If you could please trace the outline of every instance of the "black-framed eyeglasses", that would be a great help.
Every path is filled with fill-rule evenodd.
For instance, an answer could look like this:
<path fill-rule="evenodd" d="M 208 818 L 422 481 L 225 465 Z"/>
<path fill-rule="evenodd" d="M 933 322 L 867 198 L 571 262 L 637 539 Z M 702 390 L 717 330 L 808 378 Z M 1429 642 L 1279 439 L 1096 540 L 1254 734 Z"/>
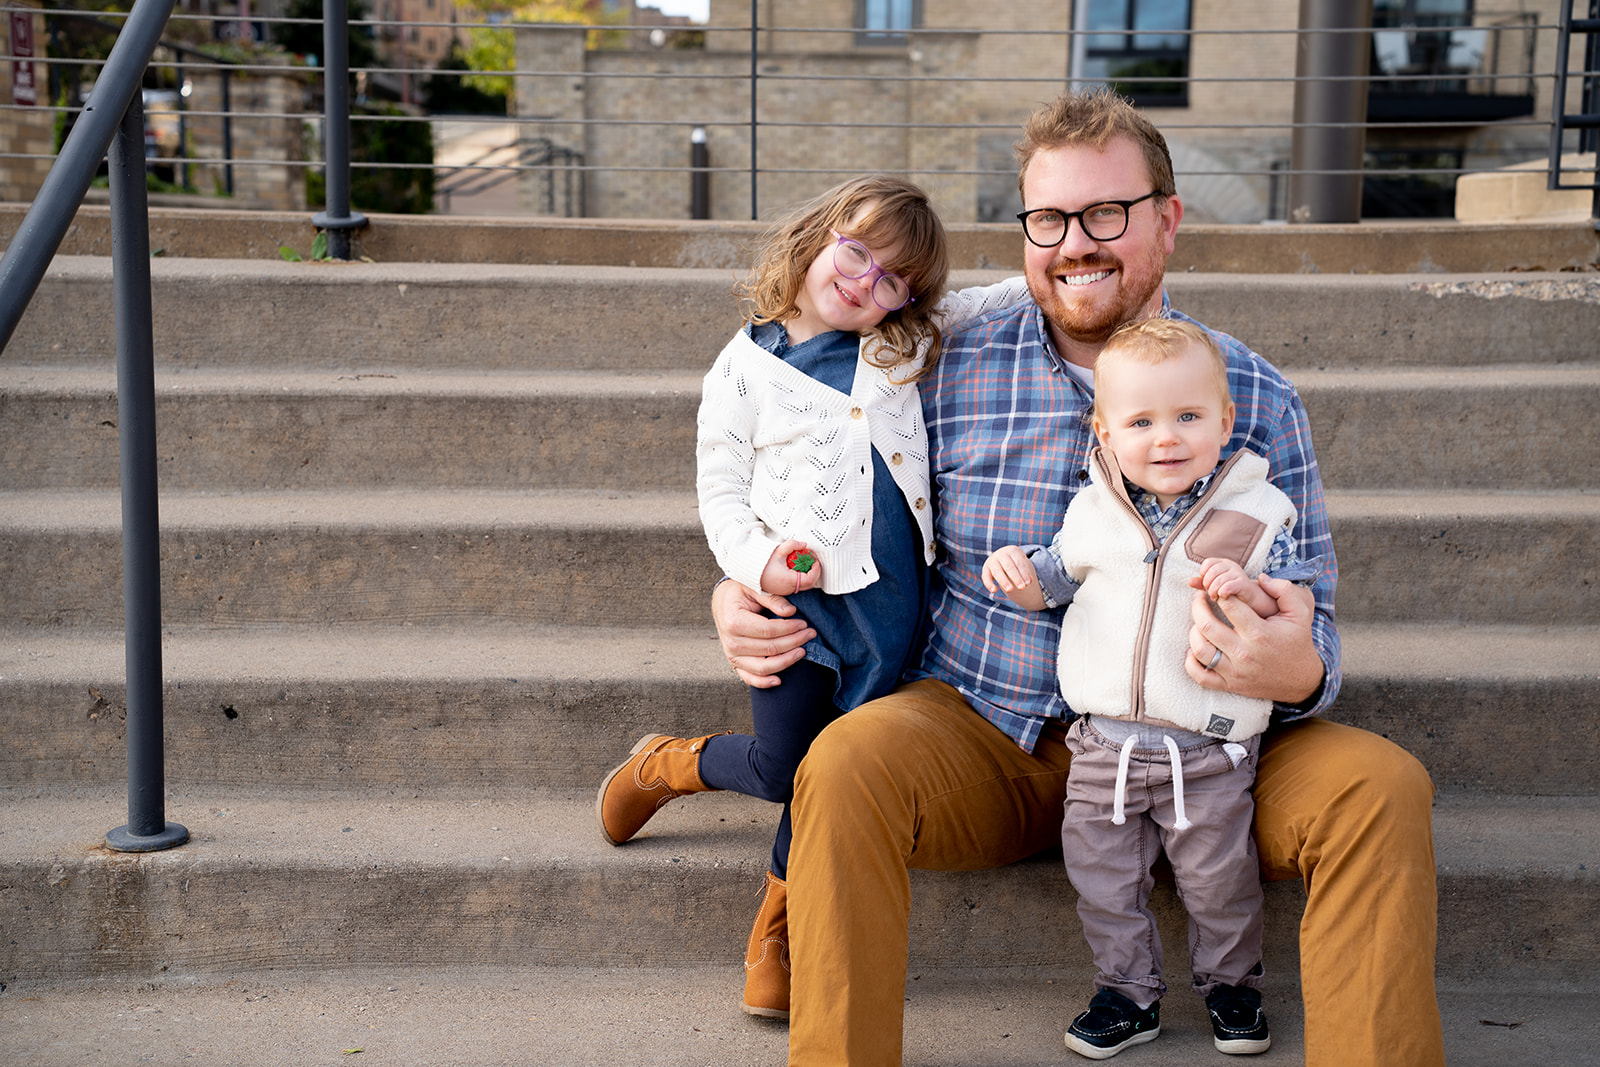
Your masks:
<path fill-rule="evenodd" d="M 1018 213 L 1017 217 L 1022 223 L 1026 238 L 1038 247 L 1053 248 L 1064 240 L 1071 221 L 1076 218 L 1086 236 L 1097 242 L 1110 242 L 1123 236 L 1129 226 L 1129 208 L 1159 195 L 1159 189 L 1132 200 L 1109 201 L 1092 204 L 1078 212 L 1064 212 L 1055 208 L 1038 208 Z"/>
<path fill-rule="evenodd" d="M 859 242 L 830 230 L 838 240 L 834 253 L 835 267 L 843 276 L 855 280 L 877 274 L 871 285 L 871 295 L 876 304 L 885 312 L 892 312 L 914 301 L 908 283 L 901 277 L 876 264 L 869 250 Z"/>

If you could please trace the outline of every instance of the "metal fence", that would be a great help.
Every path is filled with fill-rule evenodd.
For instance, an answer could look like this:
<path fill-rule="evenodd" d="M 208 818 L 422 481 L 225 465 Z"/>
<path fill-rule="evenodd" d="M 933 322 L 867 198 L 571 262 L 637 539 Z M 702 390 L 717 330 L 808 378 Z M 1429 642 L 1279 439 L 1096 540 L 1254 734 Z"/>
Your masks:
<path fill-rule="evenodd" d="M 1459 177 L 1547 158 L 1553 183 L 1588 188 L 1594 177 L 1555 172 L 1562 155 L 1587 147 L 1592 132 L 1559 119 L 1584 107 L 1596 71 L 1590 37 L 1573 37 L 1578 55 L 1562 63 L 1568 37 L 1559 22 L 1532 13 L 1479 11 L 1468 26 L 1328 29 L 1325 34 L 1353 36 L 1364 55 L 1360 112 L 1332 121 L 1293 113 L 1282 102 L 1304 90 L 1308 75 L 1292 63 L 1302 30 L 1258 27 L 1170 31 L 1161 39 L 1192 59 L 1183 74 L 1095 64 L 1095 56 L 1150 37 L 1129 31 L 1011 30 L 972 26 L 902 33 L 892 48 L 862 47 L 857 28 L 607 26 L 604 41 L 590 35 L 578 62 L 547 66 L 552 51 L 523 50 L 521 42 L 574 32 L 571 27 L 357 19 L 349 27 L 377 58 L 352 67 L 355 205 L 364 210 L 420 210 L 565 215 L 750 218 L 772 211 L 849 173 L 883 169 L 944 183 L 977 221 L 1009 218 L 1014 174 L 1007 148 L 1030 104 L 1088 80 L 1070 73 L 1094 70 L 1149 108 L 1172 143 L 1180 190 L 1228 187 L 1253 205 L 1219 221 L 1264 221 L 1288 216 L 1288 189 L 1299 177 L 1361 173 L 1363 215 L 1449 215 Z M 321 112 L 325 69 L 317 55 L 241 46 L 298 28 L 320 35 L 321 20 L 179 14 L 172 15 L 145 78 L 146 151 L 153 174 L 208 203 L 223 195 L 240 207 L 318 207 L 324 160 Z M 468 73 L 447 62 L 448 50 L 426 63 L 408 46 L 430 35 L 455 45 L 486 31 L 516 39 L 518 63 L 471 74 L 512 79 L 516 87 L 508 114 L 448 114 L 429 107 L 436 97 L 457 101 Z M 940 69 L 899 58 L 946 45 L 955 34 L 971 46 L 1060 58 L 1025 69 Z M 33 106 L 69 128 L 81 108 L 70 90 L 74 74 L 90 87 L 103 60 L 66 58 L 46 50 L 32 60 L 47 71 L 52 92 Z M 1296 136 L 1333 129 L 1359 131 L 1365 149 L 1353 163 L 1306 163 L 1289 149 Z M 49 42 L 69 19 L 116 23 L 115 13 L 43 11 Z M 363 176 L 413 189 L 409 204 L 362 190 Z M 969 100 L 971 107 L 904 106 L 904 101 Z M 853 95 L 884 107 L 841 108 L 839 99 Z M 588 103 L 548 105 L 556 88 Z M 955 153 L 906 146 L 977 145 Z M 1247 61 L 1219 64 L 1203 56 L 1247 56 Z M 421 144 L 410 156 L 391 146 Z"/>

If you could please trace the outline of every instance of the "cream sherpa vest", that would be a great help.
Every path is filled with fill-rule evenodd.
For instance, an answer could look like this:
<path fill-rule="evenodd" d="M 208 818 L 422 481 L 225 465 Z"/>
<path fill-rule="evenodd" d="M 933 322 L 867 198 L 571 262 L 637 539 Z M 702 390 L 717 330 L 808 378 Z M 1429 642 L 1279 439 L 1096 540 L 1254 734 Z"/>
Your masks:
<path fill-rule="evenodd" d="M 1053 547 L 1069 577 L 1082 583 L 1064 617 L 1058 662 L 1062 692 L 1072 711 L 1121 719 L 1163 722 L 1225 740 L 1239 741 L 1264 731 L 1271 713 L 1271 701 L 1200 688 L 1185 672 L 1193 590 L 1186 584 L 1208 557 L 1234 558 L 1252 578 L 1260 574 L 1278 529 L 1292 527 L 1296 510 L 1284 493 L 1266 481 L 1268 461 L 1249 450 L 1235 453 L 1221 467 L 1204 493 L 1161 545 L 1130 500 L 1114 457 L 1098 447 L 1090 459 L 1091 485 L 1073 499 Z"/>

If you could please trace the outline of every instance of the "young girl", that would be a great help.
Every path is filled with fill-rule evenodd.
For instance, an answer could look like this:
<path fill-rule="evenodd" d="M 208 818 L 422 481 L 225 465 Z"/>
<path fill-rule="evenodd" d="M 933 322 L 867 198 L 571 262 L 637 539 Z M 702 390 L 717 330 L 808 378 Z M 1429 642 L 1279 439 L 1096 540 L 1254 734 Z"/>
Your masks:
<path fill-rule="evenodd" d="M 944 296 L 949 264 L 943 228 L 922 189 L 897 177 L 873 176 L 846 181 L 800 209 L 770 232 L 757 266 L 737 290 L 750 321 L 725 348 L 704 380 L 697 447 L 700 512 L 713 553 L 726 574 L 751 588 L 786 596 L 818 635 L 775 687 L 751 690 L 754 734 L 682 738 L 648 734 L 601 784 L 596 809 L 603 832 L 614 845 L 628 841 L 668 800 L 689 793 L 726 788 L 785 805 L 748 950 L 743 1008 L 749 1014 L 788 1019 L 789 993 L 785 876 L 791 834 L 789 808 L 796 769 L 815 736 L 839 714 L 891 691 L 915 650 L 934 545 L 926 435 L 916 383 L 938 359 L 942 328 L 1016 301 L 1028 293 L 1022 279 Z"/>

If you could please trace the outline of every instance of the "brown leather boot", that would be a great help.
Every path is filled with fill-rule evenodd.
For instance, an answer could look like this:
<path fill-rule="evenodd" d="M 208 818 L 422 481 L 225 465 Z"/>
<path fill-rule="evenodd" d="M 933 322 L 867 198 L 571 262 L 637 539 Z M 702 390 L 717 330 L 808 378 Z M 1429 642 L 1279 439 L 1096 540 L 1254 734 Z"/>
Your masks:
<path fill-rule="evenodd" d="M 762 900 L 748 943 L 745 963 L 746 979 L 742 1008 L 746 1014 L 788 1021 L 790 1014 L 790 991 L 791 973 L 787 921 L 787 884 L 769 871 L 766 875 Z"/>
<path fill-rule="evenodd" d="M 711 735 L 690 740 L 658 734 L 644 736 L 633 748 L 629 758 L 608 774 L 601 784 L 597 795 L 596 812 L 602 832 L 612 844 L 622 844 L 637 834 L 660 807 L 681 795 L 712 790 L 701 781 L 698 770 L 699 753 Z"/>

